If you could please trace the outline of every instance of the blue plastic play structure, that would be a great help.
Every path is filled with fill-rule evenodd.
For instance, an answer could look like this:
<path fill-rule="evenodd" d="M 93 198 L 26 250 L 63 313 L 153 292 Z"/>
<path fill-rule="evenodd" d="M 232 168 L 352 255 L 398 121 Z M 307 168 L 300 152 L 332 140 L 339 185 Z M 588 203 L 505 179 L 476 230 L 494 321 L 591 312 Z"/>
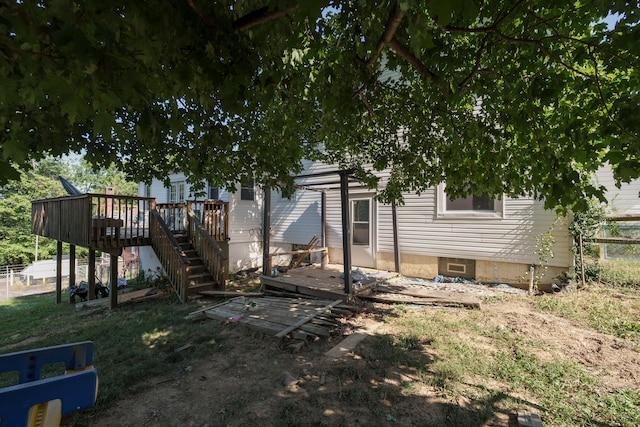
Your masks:
<path fill-rule="evenodd" d="M 0 389 L 0 427 L 42 427 L 59 426 L 62 415 L 81 409 L 93 406 L 97 397 L 98 383 L 97 373 L 93 365 L 93 357 L 94 351 L 93 342 L 87 341 L 0 355 L 0 374 L 18 371 L 18 384 Z M 49 364 L 62 364 L 66 367 L 64 374 L 48 378 L 41 379 L 42 368 Z"/>

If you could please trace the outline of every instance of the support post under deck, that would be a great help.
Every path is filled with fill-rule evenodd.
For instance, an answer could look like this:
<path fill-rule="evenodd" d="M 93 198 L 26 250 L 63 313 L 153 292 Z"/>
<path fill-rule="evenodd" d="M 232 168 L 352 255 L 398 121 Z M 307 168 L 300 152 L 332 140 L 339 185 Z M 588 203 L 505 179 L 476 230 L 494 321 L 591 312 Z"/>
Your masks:
<path fill-rule="evenodd" d="M 110 308 L 113 309 L 117 308 L 118 300 L 118 262 L 118 258 L 122 251 L 123 250 L 112 252 L 110 254 Z"/>
<path fill-rule="evenodd" d="M 341 201 L 342 219 L 343 249 L 344 282 L 344 293 L 350 296 L 352 287 L 351 246 L 350 248 L 351 237 L 349 196 L 348 179 L 348 173 L 345 171 L 340 171 L 340 178 Z"/>
<path fill-rule="evenodd" d="M 69 287 L 74 286 L 76 283 L 76 246 L 70 243 L 69 248 L 69 253 L 70 251 L 69 260 Z"/>
<path fill-rule="evenodd" d="M 95 281 L 96 277 L 95 272 L 95 266 L 96 254 L 95 249 L 89 248 L 88 272 L 88 278 L 89 292 L 88 299 L 91 300 L 95 298 Z"/>
<path fill-rule="evenodd" d="M 263 197 L 263 226 L 262 235 L 263 253 L 262 274 L 266 276 L 271 275 L 269 257 L 270 247 L 270 227 L 271 193 L 271 189 L 269 185 L 265 184 L 263 188 L 264 192 Z"/>
<path fill-rule="evenodd" d="M 57 241 L 57 247 L 56 270 L 56 303 L 60 305 L 62 298 L 61 299 L 62 290 L 62 241 Z"/>

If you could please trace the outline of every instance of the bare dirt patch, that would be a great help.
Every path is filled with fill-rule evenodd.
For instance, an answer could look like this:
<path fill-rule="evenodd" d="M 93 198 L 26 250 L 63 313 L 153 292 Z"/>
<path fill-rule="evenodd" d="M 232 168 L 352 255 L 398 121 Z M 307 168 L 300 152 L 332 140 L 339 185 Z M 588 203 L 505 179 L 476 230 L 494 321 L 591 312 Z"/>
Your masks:
<path fill-rule="evenodd" d="M 357 349 L 338 360 L 325 356 L 326 352 L 355 330 L 364 329 L 380 321 L 390 307 L 385 305 L 369 305 L 368 309 L 347 320 L 340 335 L 306 344 L 296 352 L 286 346 L 284 342 L 254 332 L 239 324 L 226 324 L 223 331 L 222 351 L 213 357 L 176 365 L 175 370 L 148 381 L 143 391 L 127 396 L 90 424 L 96 426 L 243 426 L 278 425 L 456 425 L 455 418 L 462 416 L 474 425 L 499 426 L 516 425 L 515 408 L 496 404 L 488 416 L 473 399 L 450 395 L 424 381 L 424 376 L 433 357 L 429 350 L 424 350 L 425 372 L 398 364 L 392 368 L 379 368 L 374 361 L 364 361 Z M 512 297 L 507 300 L 485 303 L 482 311 L 454 308 L 442 309 L 422 308 L 419 315 L 428 316 L 437 311 L 458 320 L 471 317 L 483 328 L 504 328 L 540 344 L 534 353 L 543 360 L 553 360 L 559 357 L 570 358 L 592 372 L 597 372 L 610 388 L 640 389 L 640 356 L 631 343 L 592 330 L 564 318 L 540 312 L 527 297 Z M 386 323 L 375 330 L 375 334 L 392 336 L 398 332 Z M 497 351 L 488 341 L 486 351 Z M 370 338 L 366 338 L 360 345 L 366 345 Z"/>

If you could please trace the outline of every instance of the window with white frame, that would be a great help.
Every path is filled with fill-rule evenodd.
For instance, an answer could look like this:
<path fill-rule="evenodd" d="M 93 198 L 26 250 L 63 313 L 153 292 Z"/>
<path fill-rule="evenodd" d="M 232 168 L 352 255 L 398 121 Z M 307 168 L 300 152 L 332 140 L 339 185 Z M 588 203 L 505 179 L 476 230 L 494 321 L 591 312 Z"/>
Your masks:
<path fill-rule="evenodd" d="M 246 200 L 251 201 L 255 200 L 255 194 L 254 181 L 253 179 L 249 179 L 241 184 L 241 200 Z"/>
<path fill-rule="evenodd" d="M 503 204 L 501 199 L 495 199 L 486 194 L 473 194 L 458 198 L 452 198 L 447 195 L 445 185 L 438 186 L 437 203 L 437 207 L 438 217 L 465 218 L 503 218 Z"/>
<path fill-rule="evenodd" d="M 213 200 L 219 200 L 219 189 L 220 188 L 209 185 L 208 194 L 208 199 Z"/>
<path fill-rule="evenodd" d="M 178 182 L 171 182 L 169 189 L 169 203 L 179 203 L 185 201 L 185 183 L 183 180 Z"/>

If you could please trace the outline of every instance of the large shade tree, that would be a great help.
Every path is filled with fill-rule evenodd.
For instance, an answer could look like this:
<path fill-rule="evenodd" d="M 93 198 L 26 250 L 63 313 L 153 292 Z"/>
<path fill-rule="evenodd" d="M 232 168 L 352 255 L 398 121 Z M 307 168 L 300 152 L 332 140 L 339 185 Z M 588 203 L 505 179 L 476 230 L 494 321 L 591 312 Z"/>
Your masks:
<path fill-rule="evenodd" d="M 397 200 L 403 190 L 421 191 L 445 180 L 448 193 L 530 194 L 545 200 L 548 206 L 576 207 L 576 202 L 603 192 L 589 180 L 593 171 L 608 161 L 620 182 L 639 177 L 640 30 L 637 1 L 412 0 L 392 1 L 336 0 L 108 1 L 0 0 L 0 120 L 3 130 L 0 151 L 0 180 L 12 177 L 12 168 L 39 156 L 85 150 L 88 160 L 99 165 L 117 161 L 136 180 L 165 176 L 171 170 L 186 171 L 194 183 L 206 179 L 221 186 L 252 176 L 291 189 L 291 174 L 300 170 L 302 158 L 323 158 L 368 178 L 363 164 L 391 171 L 391 179 L 382 186 L 382 200 Z"/>

